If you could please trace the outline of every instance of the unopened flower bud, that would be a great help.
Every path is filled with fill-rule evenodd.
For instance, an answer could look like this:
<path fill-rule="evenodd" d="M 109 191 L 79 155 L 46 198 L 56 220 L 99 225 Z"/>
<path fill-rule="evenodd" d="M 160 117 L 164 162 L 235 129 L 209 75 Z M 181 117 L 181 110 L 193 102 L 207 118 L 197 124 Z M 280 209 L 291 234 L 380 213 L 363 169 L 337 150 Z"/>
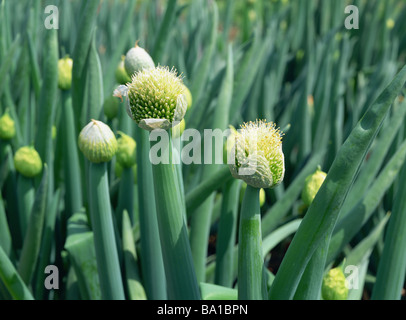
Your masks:
<path fill-rule="evenodd" d="M 125 56 L 122 56 L 122 58 L 117 67 L 115 71 L 115 75 L 116 81 L 120 84 L 125 84 L 131 82 L 131 78 L 126 71 L 124 66 Z"/>
<path fill-rule="evenodd" d="M 323 183 L 325 179 L 327 174 L 321 170 L 319 166 L 316 171 L 305 179 L 305 184 L 301 195 L 303 203 L 307 206 L 310 206 L 318 191 Z"/>
<path fill-rule="evenodd" d="M 124 64 L 125 69 L 127 73 L 130 77 L 135 73 L 140 71 L 145 70 L 153 69 L 155 66 L 154 62 L 150 55 L 142 48 L 138 46 L 137 42 L 135 46 L 128 51 L 125 57 Z"/>
<path fill-rule="evenodd" d="M 14 156 L 14 165 L 17 171 L 24 176 L 28 178 L 32 178 L 40 174 L 42 170 L 42 161 L 37 151 L 33 147 L 29 146 L 20 147 L 16 152 Z"/>
<path fill-rule="evenodd" d="M 1 116 L 0 119 L 0 139 L 4 140 L 8 140 L 13 139 L 16 133 L 15 124 L 14 120 L 10 117 L 9 113 L 6 110 L 6 113 Z"/>
<path fill-rule="evenodd" d="M 117 142 L 116 138 L 114 134 L 111 130 L 109 126 L 100 121 L 95 120 L 91 120 L 82 130 L 79 135 L 78 144 L 79 148 L 88 160 L 94 163 L 107 162 L 111 160 L 116 153 L 117 149 Z"/>
<path fill-rule="evenodd" d="M 118 148 L 117 147 L 116 159 L 119 164 L 123 167 L 127 168 L 130 167 L 134 165 L 136 161 L 136 144 L 135 140 L 131 137 L 127 135 L 122 132 L 119 132 L 120 136 L 117 140 Z"/>
<path fill-rule="evenodd" d="M 71 87 L 72 80 L 72 76 L 73 60 L 67 56 L 66 57 L 59 60 L 58 63 L 58 87 L 62 90 L 69 90 Z"/>
<path fill-rule="evenodd" d="M 348 297 L 348 292 L 349 292 L 346 279 L 341 267 L 331 269 L 323 278 L 322 287 L 322 298 L 325 300 L 346 300 Z"/>

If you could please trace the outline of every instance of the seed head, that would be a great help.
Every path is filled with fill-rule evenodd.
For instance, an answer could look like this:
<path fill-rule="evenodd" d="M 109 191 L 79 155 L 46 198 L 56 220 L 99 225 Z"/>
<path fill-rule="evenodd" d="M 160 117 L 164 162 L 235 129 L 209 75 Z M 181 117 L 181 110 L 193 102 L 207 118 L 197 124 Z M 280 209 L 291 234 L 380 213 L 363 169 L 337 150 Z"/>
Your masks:
<path fill-rule="evenodd" d="M 327 175 L 325 172 L 321 171 L 321 167 L 318 167 L 314 173 L 310 175 L 306 178 L 304 187 L 301 195 L 303 203 L 307 206 L 310 206 L 317 193 L 324 181 Z"/>
<path fill-rule="evenodd" d="M 79 148 L 88 160 L 94 163 L 107 162 L 111 160 L 115 154 L 117 150 L 117 142 L 116 138 L 114 134 L 111 130 L 109 126 L 100 121 L 95 120 L 91 120 L 82 130 L 79 135 L 78 144 Z"/>
<path fill-rule="evenodd" d="M 10 117 L 9 113 L 6 110 L 6 113 L 1 116 L 0 119 L 0 139 L 4 140 L 8 140 L 13 139 L 16 133 L 14 120 Z"/>
<path fill-rule="evenodd" d="M 67 56 L 66 57 L 59 60 L 58 63 L 58 87 L 62 90 L 69 90 L 71 87 L 72 80 L 72 76 L 73 60 Z"/>
<path fill-rule="evenodd" d="M 236 178 L 241 179 L 251 186 L 257 188 L 270 188 L 276 186 L 283 180 L 285 171 L 284 160 L 284 155 L 282 149 L 282 133 L 276 128 L 274 123 L 261 120 L 257 120 L 253 122 L 244 123 L 238 131 L 232 135 L 234 140 L 234 146 L 231 151 L 231 154 L 234 155 L 233 163 L 229 164 L 231 174 Z"/>
<path fill-rule="evenodd" d="M 136 161 L 136 143 L 133 138 L 127 135 L 120 131 L 121 132 L 117 132 L 121 135 L 120 136 L 117 140 L 118 147 L 116 155 L 116 159 L 117 161 L 121 166 L 126 168 L 130 167 L 134 165 Z"/>
<path fill-rule="evenodd" d="M 41 173 L 42 169 L 42 162 L 40 157 L 37 151 L 31 146 L 26 146 L 19 148 L 16 152 L 14 156 L 14 164 L 17 171 L 24 176 L 28 178 L 32 178 L 36 176 Z"/>
<path fill-rule="evenodd" d="M 159 66 L 149 70 L 143 70 L 136 73 L 132 76 L 132 81 L 128 86 L 127 114 L 142 128 L 147 130 L 151 130 L 159 128 L 167 130 L 182 120 L 187 110 L 187 104 L 184 92 L 184 86 L 181 78 L 177 75 L 176 70 Z"/>
<path fill-rule="evenodd" d="M 348 296 L 348 289 L 346 279 L 341 267 L 331 269 L 323 278 L 322 287 L 322 296 L 324 300 L 346 300 Z"/>

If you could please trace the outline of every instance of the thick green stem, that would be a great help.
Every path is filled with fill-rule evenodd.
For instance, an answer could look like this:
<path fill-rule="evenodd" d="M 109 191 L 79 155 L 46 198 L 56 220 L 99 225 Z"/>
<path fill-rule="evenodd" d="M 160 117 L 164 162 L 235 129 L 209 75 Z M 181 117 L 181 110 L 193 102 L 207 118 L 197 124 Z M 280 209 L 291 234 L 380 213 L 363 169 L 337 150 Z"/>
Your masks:
<path fill-rule="evenodd" d="M 91 192 L 89 196 L 90 200 L 90 213 L 93 227 L 95 248 L 101 289 L 103 299 L 110 300 L 123 300 L 125 297 L 117 249 L 110 202 L 107 171 L 107 167 L 106 163 L 91 163 L 89 167 L 89 183 Z"/>
<path fill-rule="evenodd" d="M 136 129 L 137 155 L 137 174 L 139 205 L 140 240 L 141 252 L 141 265 L 143 278 L 148 299 L 157 300 L 163 300 L 167 298 L 166 287 L 165 273 L 162 255 L 155 200 L 155 195 L 154 191 L 152 167 L 149 158 L 149 149 L 148 132 L 138 127 Z"/>
<path fill-rule="evenodd" d="M 238 262 L 238 298 L 241 300 L 262 300 L 264 297 L 264 283 L 266 289 L 265 278 L 263 273 L 264 267 L 262 249 L 261 220 L 259 198 L 259 189 L 248 185 L 244 195 L 241 211 L 239 231 Z"/>
<path fill-rule="evenodd" d="M 21 226 L 21 234 L 25 236 L 30 217 L 31 209 L 34 202 L 35 192 L 33 183 L 33 179 L 25 177 L 19 174 L 17 180 L 18 191 L 19 205 L 19 218 Z"/>
<path fill-rule="evenodd" d="M 200 299 L 200 293 L 193 262 L 189 241 L 188 233 L 185 221 L 185 209 L 181 200 L 180 189 L 177 183 L 176 168 L 172 161 L 172 146 L 171 139 L 169 136 L 168 143 L 161 143 L 161 149 L 162 155 L 168 154 L 170 163 L 166 164 L 161 162 L 157 164 L 152 165 L 154 180 L 154 184 L 159 230 L 167 283 L 168 299 L 191 300 Z M 151 142 L 151 147 L 155 145 L 155 142 Z"/>

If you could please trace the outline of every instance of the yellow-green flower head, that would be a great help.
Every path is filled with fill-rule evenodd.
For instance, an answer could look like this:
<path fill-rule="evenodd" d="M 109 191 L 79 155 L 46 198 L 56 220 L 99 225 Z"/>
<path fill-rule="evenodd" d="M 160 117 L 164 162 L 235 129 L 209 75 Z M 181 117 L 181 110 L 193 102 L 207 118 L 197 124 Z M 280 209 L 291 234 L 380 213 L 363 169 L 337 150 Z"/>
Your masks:
<path fill-rule="evenodd" d="M 9 113 L 6 110 L 6 113 L 1 116 L 0 119 L 0 139 L 4 140 L 8 140 L 13 139 L 16 133 L 14 120 L 10 117 Z"/>
<path fill-rule="evenodd" d="M 147 130 L 160 129 L 168 129 L 175 125 L 183 119 L 187 109 L 187 104 L 184 92 L 184 87 L 182 79 L 178 76 L 176 70 L 160 66 L 147 70 L 145 69 L 134 74 L 131 82 L 128 86 L 127 114 L 142 128 Z"/>
<path fill-rule="evenodd" d="M 125 69 L 127 73 L 130 77 L 135 73 L 140 71 L 145 70 L 153 69 L 155 66 L 154 62 L 150 55 L 142 48 L 138 46 L 138 40 L 134 47 L 130 49 L 127 53 L 125 57 L 124 64 Z"/>
<path fill-rule="evenodd" d="M 321 167 L 318 167 L 314 173 L 308 176 L 305 180 L 305 184 L 301 195 L 303 203 L 307 206 L 310 206 L 312 202 L 324 181 L 327 175 L 325 172 L 321 171 Z"/>
<path fill-rule="evenodd" d="M 117 116 L 119 108 L 119 104 L 120 102 L 118 98 L 113 96 L 108 96 L 104 101 L 103 105 L 103 109 L 104 113 L 108 120 L 112 120 L 113 119 Z"/>
<path fill-rule="evenodd" d="M 116 153 L 117 149 L 117 142 L 116 138 L 114 134 L 111 130 L 109 126 L 100 121 L 96 120 L 91 120 L 82 130 L 79 135 L 78 144 L 79 148 L 88 160 L 94 163 L 107 162 L 111 160 Z"/>
<path fill-rule="evenodd" d="M 58 87 L 62 90 L 69 90 L 71 87 L 72 80 L 72 76 L 73 60 L 67 56 L 66 57 L 59 60 L 58 63 Z"/>
<path fill-rule="evenodd" d="M 117 150 L 116 156 L 116 160 L 122 167 L 126 167 L 126 168 L 130 167 L 134 165 L 136 161 L 136 143 L 133 138 L 127 135 L 120 131 L 118 132 L 120 136 L 117 140 L 118 147 Z"/>
<path fill-rule="evenodd" d="M 192 95 L 189 89 L 185 84 L 184 87 L 184 94 L 186 99 L 187 105 L 187 110 L 189 110 L 191 108 L 193 101 Z"/>
<path fill-rule="evenodd" d="M 129 82 L 131 82 L 131 78 L 126 71 L 124 66 L 125 56 L 122 56 L 122 57 L 115 71 L 115 75 L 116 81 L 120 84 L 125 84 Z"/>
<path fill-rule="evenodd" d="M 348 289 L 346 279 L 341 267 L 331 269 L 323 278 L 322 287 L 322 298 L 325 300 L 346 300 L 348 297 Z"/>
<path fill-rule="evenodd" d="M 235 178 L 241 179 L 251 186 L 257 188 L 270 188 L 276 186 L 283 180 L 285 171 L 284 156 L 282 149 L 282 134 L 275 124 L 260 120 L 253 122 L 244 123 L 241 128 L 237 133 L 233 134 L 235 140 L 231 153 L 235 157 L 233 163 L 228 162 L 231 173 Z"/>
<path fill-rule="evenodd" d="M 25 177 L 32 178 L 40 174 L 42 170 L 42 161 L 37 151 L 31 146 L 26 146 L 19 148 L 16 152 L 14 156 L 14 164 L 17 171 Z"/>

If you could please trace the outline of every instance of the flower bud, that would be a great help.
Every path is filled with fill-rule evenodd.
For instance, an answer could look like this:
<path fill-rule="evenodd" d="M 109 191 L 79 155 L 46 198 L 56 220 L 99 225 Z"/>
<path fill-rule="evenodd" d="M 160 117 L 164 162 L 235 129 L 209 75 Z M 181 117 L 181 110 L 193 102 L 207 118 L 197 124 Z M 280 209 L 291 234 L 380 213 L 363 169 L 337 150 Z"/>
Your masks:
<path fill-rule="evenodd" d="M 8 140 L 13 139 L 16 133 L 14 120 L 10 117 L 9 113 L 6 110 L 6 113 L 1 116 L 0 119 L 0 139 L 4 140 Z"/>
<path fill-rule="evenodd" d="M 285 171 L 284 156 L 282 149 L 282 135 L 279 129 L 276 129 L 275 124 L 260 120 L 243 124 L 237 133 L 233 134 L 235 141 L 231 153 L 234 157 L 233 161 L 228 160 L 230 170 L 233 177 L 243 180 L 249 185 L 256 188 L 271 188 L 277 185 L 283 180 Z"/>
<path fill-rule="evenodd" d="M 127 112 L 132 119 L 142 128 L 150 131 L 158 128 L 167 130 L 178 123 L 183 119 L 187 109 L 187 104 L 184 92 L 183 82 L 174 69 L 170 70 L 166 67 L 159 67 L 147 70 L 145 69 L 134 74 L 131 82 L 128 86 Z"/>
<path fill-rule="evenodd" d="M 117 142 L 116 138 L 114 134 L 111 130 L 109 126 L 100 121 L 95 120 L 91 120 L 82 130 L 79 135 L 78 144 L 79 148 L 88 160 L 94 163 L 107 162 L 111 160 L 115 154 L 117 150 Z"/>
<path fill-rule="evenodd" d="M 131 82 L 131 78 L 126 72 L 124 64 L 125 56 L 122 56 L 121 60 L 118 65 L 115 71 L 115 76 L 117 83 L 121 84 L 125 84 Z"/>
<path fill-rule="evenodd" d="M 72 78 L 72 74 L 73 60 L 67 56 L 66 57 L 59 60 L 58 63 L 58 87 L 62 90 L 68 90 L 71 88 Z"/>
<path fill-rule="evenodd" d="M 113 119 L 117 116 L 119 108 L 119 101 L 116 97 L 112 96 L 108 96 L 104 101 L 103 105 L 103 109 L 104 113 L 108 120 L 112 120 Z"/>
<path fill-rule="evenodd" d="M 14 156 L 14 165 L 17 171 L 24 176 L 28 178 L 32 178 L 40 174 L 42 170 L 42 161 L 37 151 L 33 147 L 29 146 L 20 147 L 16 152 Z"/>
<path fill-rule="evenodd" d="M 136 161 L 136 143 L 133 138 L 127 135 L 122 132 L 119 132 L 120 136 L 117 140 L 117 144 L 118 146 L 116 155 L 116 159 L 119 164 L 123 167 L 127 167 L 126 168 L 130 167 L 134 165 Z"/>
<path fill-rule="evenodd" d="M 324 181 L 327 174 L 321 170 L 319 166 L 314 173 L 308 176 L 305 180 L 305 184 L 301 195 L 303 203 L 307 206 L 310 206 L 317 193 L 321 186 Z"/>
<path fill-rule="evenodd" d="M 150 55 L 142 48 L 138 46 L 137 41 L 136 45 L 128 51 L 125 57 L 124 64 L 125 69 L 127 73 L 130 77 L 135 73 L 140 71 L 145 70 L 153 69 L 155 66 L 154 62 Z"/>
<path fill-rule="evenodd" d="M 323 277 L 322 288 L 322 298 L 325 300 L 346 300 L 348 297 L 348 291 L 347 282 L 344 274 L 341 268 L 337 267 L 332 269 Z"/>

